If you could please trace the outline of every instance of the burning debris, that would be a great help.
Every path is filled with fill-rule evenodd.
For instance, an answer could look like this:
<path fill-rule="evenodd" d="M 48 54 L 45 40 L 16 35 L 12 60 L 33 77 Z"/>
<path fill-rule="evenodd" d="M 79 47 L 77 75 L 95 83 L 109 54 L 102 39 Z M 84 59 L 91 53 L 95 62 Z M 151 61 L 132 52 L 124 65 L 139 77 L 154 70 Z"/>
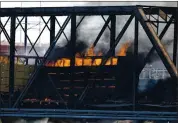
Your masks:
<path fill-rule="evenodd" d="M 82 42 L 78 42 L 80 43 L 77 43 L 76 48 L 75 62 L 75 66 L 98 66 L 100 65 L 102 61 L 102 56 L 105 54 L 102 51 L 96 52 L 95 53 L 94 46 L 89 47 L 87 51 L 86 49 L 86 45 Z M 46 66 L 55 67 L 69 67 L 71 61 L 69 57 L 70 52 L 70 48 L 68 43 L 65 47 L 58 47 L 54 50 L 52 56 L 51 55 L 49 59 L 54 59 L 52 60 L 54 61 L 50 60 L 46 63 Z M 128 49 L 130 44 L 131 44 L 128 40 L 127 42 L 123 44 L 121 48 L 116 54 L 117 54 L 116 57 L 110 57 L 108 60 L 105 65 L 117 65 L 117 61 L 118 61 L 117 57 L 120 56 L 126 56 L 127 49 Z"/>

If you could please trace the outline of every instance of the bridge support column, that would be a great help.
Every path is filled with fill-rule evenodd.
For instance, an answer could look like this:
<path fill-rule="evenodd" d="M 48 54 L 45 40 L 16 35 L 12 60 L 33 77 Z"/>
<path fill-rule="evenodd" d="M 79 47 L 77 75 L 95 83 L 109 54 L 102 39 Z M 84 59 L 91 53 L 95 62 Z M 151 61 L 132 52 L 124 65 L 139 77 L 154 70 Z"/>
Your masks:
<path fill-rule="evenodd" d="M 11 107 L 13 102 L 12 101 L 13 96 L 14 92 L 14 68 L 15 70 L 14 66 L 14 62 L 15 58 L 14 60 L 15 52 L 15 28 L 16 24 L 15 26 L 16 17 L 14 16 L 12 16 L 11 18 L 11 22 L 10 37 L 10 60 L 9 75 L 9 107 Z"/>

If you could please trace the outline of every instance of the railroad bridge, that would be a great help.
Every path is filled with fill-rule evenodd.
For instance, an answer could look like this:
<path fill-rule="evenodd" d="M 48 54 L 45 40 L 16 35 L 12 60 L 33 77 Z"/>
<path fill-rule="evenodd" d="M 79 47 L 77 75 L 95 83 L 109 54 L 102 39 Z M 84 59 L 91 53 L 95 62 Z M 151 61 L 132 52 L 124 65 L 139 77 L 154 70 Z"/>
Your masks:
<path fill-rule="evenodd" d="M 3 33 L 9 43 L 9 54 L 7 63 L 1 62 L 1 102 L 0 117 L 6 117 L 10 116 L 15 117 L 41 117 L 70 118 L 103 119 L 158 120 L 172 121 L 177 120 L 177 105 L 176 101 L 177 91 L 177 82 L 178 74 L 176 66 L 177 58 L 178 14 L 178 8 L 174 7 L 148 6 L 111 6 L 89 7 L 67 7 L 13 8 L 0 8 L 0 14 L 1 18 L 6 17 L 10 20 L 10 35 L 5 28 L 6 24 L 3 24 L 0 20 L 1 33 Z M 159 100 L 146 99 L 147 95 L 142 95 L 138 94 L 137 89 L 139 79 L 139 75 L 155 51 L 156 51 L 167 70 L 170 75 L 168 82 L 172 91 L 169 96 Z M 91 46 L 85 55 L 77 54 L 76 46 L 77 42 L 77 30 L 87 16 L 101 16 L 104 22 L 104 25 Z M 45 24 L 44 28 L 48 28 L 50 36 L 50 45 L 44 56 L 40 56 L 35 48 L 38 38 L 33 44 L 28 36 L 27 29 L 28 17 L 36 16 L 41 17 Z M 65 34 L 64 30 L 70 23 L 70 39 L 66 37 L 68 41 L 69 55 L 65 57 L 58 57 L 57 61 L 49 59 L 50 56 L 62 34 Z M 133 29 L 134 33 L 133 52 L 130 54 L 120 51 L 117 55 L 115 52 L 117 46 L 132 21 L 134 21 L 134 25 Z M 31 48 L 37 56 L 30 56 L 18 55 L 15 43 L 17 27 L 21 27 L 25 35 L 24 44 L 25 50 L 29 41 Z M 141 26 L 150 40 L 152 48 L 140 63 L 138 50 L 139 38 L 139 26 Z M 108 28 L 110 31 L 110 47 L 105 54 L 94 54 L 93 51 L 103 33 Z M 169 55 L 161 40 L 162 40 L 170 25 L 174 25 L 173 57 Z M 129 16 L 118 35 L 116 33 L 116 26 L 117 16 L 125 15 Z M 68 16 L 61 26 L 58 22 L 57 16 Z M 29 59 L 35 59 L 35 65 L 29 65 Z M 164 23 L 165 27 L 160 31 L 159 23 Z M 44 19 L 46 16 L 50 19 L 46 22 Z M 21 24 L 25 18 L 25 27 Z M 57 25 L 61 28 L 59 30 L 55 29 Z M 80 21 L 76 21 L 78 16 L 80 16 Z M 42 31 L 38 37 L 44 32 Z M 1 55 L 2 58 L 6 57 Z M 129 45 L 125 43 L 127 47 Z"/>

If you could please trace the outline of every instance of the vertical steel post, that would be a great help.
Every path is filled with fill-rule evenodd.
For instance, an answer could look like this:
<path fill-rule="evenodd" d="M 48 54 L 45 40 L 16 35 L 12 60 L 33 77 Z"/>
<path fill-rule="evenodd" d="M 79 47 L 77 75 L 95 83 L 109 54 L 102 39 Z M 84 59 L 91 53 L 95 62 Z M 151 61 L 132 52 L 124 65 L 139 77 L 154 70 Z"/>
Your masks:
<path fill-rule="evenodd" d="M 27 15 L 25 18 L 25 23 L 24 34 L 25 32 L 24 39 L 24 46 L 25 54 L 26 52 L 27 48 L 26 50 L 27 46 Z"/>
<path fill-rule="evenodd" d="M 71 54 L 71 61 L 70 65 L 71 69 L 71 80 L 70 78 L 71 82 L 70 96 L 72 99 L 75 98 L 73 93 L 74 81 L 73 82 L 74 76 L 73 78 L 74 73 L 75 59 L 76 49 L 75 51 L 76 41 L 76 16 L 74 13 L 71 17 L 71 38 L 70 42 Z M 75 103 L 74 106 L 76 106 Z"/>
<path fill-rule="evenodd" d="M 1 37 L 2 31 L 0 34 L 0 47 L 1 45 Z M 0 2 L 0 9 L 1 7 L 1 0 Z M 0 23 L 1 21 L 1 16 L 0 18 Z M 1 30 L 2 30 L 2 29 L 1 28 Z"/>
<path fill-rule="evenodd" d="M 177 57 L 178 57 L 177 51 L 178 47 L 178 14 L 177 16 L 178 12 L 178 8 L 177 7 L 175 15 L 175 19 L 173 20 L 175 20 L 174 25 L 174 36 L 173 51 L 173 62 L 178 69 L 178 61 Z M 176 101 L 178 101 L 178 83 L 176 83 Z M 178 79 L 177 77 L 175 81 L 178 82 L 177 78 Z M 177 110 L 178 112 L 178 108 L 177 106 Z"/>
<path fill-rule="evenodd" d="M 75 52 L 76 38 L 76 15 L 73 14 L 71 17 L 71 42 L 70 40 L 71 54 L 72 57 L 71 62 L 71 66 L 74 66 L 75 64 L 75 54 L 76 50 Z"/>
<path fill-rule="evenodd" d="M 3 107 L 1 105 L 2 101 L 1 92 L 0 94 L 0 107 Z M 2 31 L 0 34 L 0 51 L 1 49 L 1 35 Z M 0 2 L 0 9 L 1 7 L 1 0 Z M 0 23 L 1 21 L 1 16 L 0 18 Z M 0 89 L 1 87 L 1 82 L 0 84 Z M 1 28 L 0 32 L 2 30 Z M 1 73 L 1 69 L 0 71 Z"/>
<path fill-rule="evenodd" d="M 50 19 L 50 45 L 54 42 L 55 38 L 55 16 L 51 16 Z"/>
<path fill-rule="evenodd" d="M 15 25 L 16 18 L 17 17 L 13 16 L 11 18 L 11 22 L 10 37 L 10 60 L 9 75 L 9 107 L 11 107 L 12 103 L 12 99 L 14 91 L 14 69 L 15 71 L 14 67 L 14 63 L 15 49 L 15 29 L 16 23 Z"/>
<path fill-rule="evenodd" d="M 133 110 L 135 110 L 136 97 L 137 91 L 137 86 L 139 77 L 137 69 L 138 65 L 137 67 L 138 63 L 137 65 L 138 55 L 138 31 L 139 29 L 138 25 L 139 27 L 138 22 L 138 20 L 135 16 L 135 33 L 134 48 L 134 64 L 133 79 Z"/>
<path fill-rule="evenodd" d="M 111 49 L 114 43 L 115 43 L 115 39 L 116 27 L 116 16 L 115 15 L 111 15 L 111 29 L 110 33 L 111 31 L 110 36 L 110 47 Z M 115 47 L 114 49 L 111 54 L 113 55 L 111 56 L 115 56 Z"/>
<path fill-rule="evenodd" d="M 177 60 L 177 56 L 178 56 L 177 54 L 178 42 L 178 14 L 177 16 L 178 12 L 178 9 L 176 9 L 175 19 L 174 26 L 174 38 L 173 51 L 173 61 L 176 67 Z"/>

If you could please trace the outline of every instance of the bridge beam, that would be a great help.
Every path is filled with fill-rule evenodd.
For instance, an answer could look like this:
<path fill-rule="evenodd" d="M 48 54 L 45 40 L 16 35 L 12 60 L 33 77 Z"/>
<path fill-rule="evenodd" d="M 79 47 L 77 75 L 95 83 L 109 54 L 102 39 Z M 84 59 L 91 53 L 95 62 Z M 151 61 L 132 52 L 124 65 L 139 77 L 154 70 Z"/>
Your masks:
<path fill-rule="evenodd" d="M 15 29 L 16 23 L 15 25 L 16 18 L 17 17 L 13 16 L 11 18 L 11 23 L 10 38 L 10 60 L 9 75 L 9 96 L 10 94 L 9 99 L 9 107 L 13 106 L 12 105 L 12 99 L 14 92 L 14 76 L 15 64 L 14 66 L 15 62 L 14 64 L 15 58 Z"/>

